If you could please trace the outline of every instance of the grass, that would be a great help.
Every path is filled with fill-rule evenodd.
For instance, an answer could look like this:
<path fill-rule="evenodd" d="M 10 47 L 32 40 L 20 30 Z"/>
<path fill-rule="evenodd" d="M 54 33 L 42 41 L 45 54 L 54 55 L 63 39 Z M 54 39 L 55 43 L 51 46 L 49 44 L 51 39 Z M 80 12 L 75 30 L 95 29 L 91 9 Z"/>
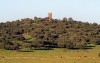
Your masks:
<path fill-rule="evenodd" d="M 33 52 L 20 52 L 5 50 L 0 50 L 0 63 L 100 63 L 100 57 L 98 55 L 100 51 L 100 47 L 98 44 L 95 48 L 86 50 L 85 51 L 83 50 L 66 50 L 62 48 L 56 48 L 53 50 L 33 50 Z"/>

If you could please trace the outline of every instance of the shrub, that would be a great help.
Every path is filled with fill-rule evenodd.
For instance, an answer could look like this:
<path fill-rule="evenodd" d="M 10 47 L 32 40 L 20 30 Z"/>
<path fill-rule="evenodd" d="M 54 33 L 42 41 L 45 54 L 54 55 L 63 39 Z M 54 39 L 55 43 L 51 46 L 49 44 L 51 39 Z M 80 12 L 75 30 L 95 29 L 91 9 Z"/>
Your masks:
<path fill-rule="evenodd" d="M 86 47 L 95 47 L 97 45 L 93 44 L 87 44 Z"/>
<path fill-rule="evenodd" d="M 7 44 L 6 46 L 5 44 L 5 49 L 8 50 L 18 50 L 19 48 L 19 46 L 17 45 L 13 45 Z"/>
<path fill-rule="evenodd" d="M 100 45 L 100 42 L 96 42 L 97 45 Z"/>

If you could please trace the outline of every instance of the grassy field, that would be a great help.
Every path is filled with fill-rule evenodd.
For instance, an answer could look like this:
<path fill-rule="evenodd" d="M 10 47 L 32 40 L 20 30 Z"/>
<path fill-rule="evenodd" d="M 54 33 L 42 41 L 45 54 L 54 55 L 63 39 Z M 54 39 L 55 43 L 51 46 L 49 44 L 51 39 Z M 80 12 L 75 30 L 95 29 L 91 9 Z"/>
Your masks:
<path fill-rule="evenodd" d="M 0 63 L 100 63 L 100 57 L 98 55 L 100 51 L 100 46 L 96 46 L 94 49 L 84 50 L 86 51 L 80 50 L 67 50 L 59 48 L 55 48 L 54 50 L 35 50 L 32 52 L 20 52 L 5 50 L 0 50 Z"/>

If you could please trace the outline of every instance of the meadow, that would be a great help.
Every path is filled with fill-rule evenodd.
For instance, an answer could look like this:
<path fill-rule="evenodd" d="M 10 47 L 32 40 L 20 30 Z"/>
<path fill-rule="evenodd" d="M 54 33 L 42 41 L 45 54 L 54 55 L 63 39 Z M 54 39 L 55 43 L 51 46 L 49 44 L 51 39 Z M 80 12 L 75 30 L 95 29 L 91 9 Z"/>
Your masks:
<path fill-rule="evenodd" d="M 100 46 L 98 45 L 92 49 L 82 50 L 68 50 L 61 48 L 55 48 L 52 50 L 33 50 L 33 52 L 19 52 L 7 50 L 0 50 L 0 63 L 100 63 L 100 57 L 98 55 L 100 51 Z"/>

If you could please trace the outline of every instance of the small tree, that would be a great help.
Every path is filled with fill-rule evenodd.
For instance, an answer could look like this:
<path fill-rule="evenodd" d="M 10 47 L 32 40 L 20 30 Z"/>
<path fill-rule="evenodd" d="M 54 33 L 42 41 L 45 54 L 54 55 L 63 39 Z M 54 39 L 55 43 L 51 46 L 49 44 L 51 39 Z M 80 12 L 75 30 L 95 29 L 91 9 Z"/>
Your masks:
<path fill-rule="evenodd" d="M 58 46 L 58 47 L 65 48 L 67 43 L 68 43 L 68 41 L 67 36 L 59 36 L 58 41 L 57 39 L 58 43 L 57 42 Z"/>
<path fill-rule="evenodd" d="M 32 48 L 33 46 L 36 50 L 36 48 L 40 48 L 44 45 L 43 44 L 41 39 L 34 38 L 32 44 Z"/>

